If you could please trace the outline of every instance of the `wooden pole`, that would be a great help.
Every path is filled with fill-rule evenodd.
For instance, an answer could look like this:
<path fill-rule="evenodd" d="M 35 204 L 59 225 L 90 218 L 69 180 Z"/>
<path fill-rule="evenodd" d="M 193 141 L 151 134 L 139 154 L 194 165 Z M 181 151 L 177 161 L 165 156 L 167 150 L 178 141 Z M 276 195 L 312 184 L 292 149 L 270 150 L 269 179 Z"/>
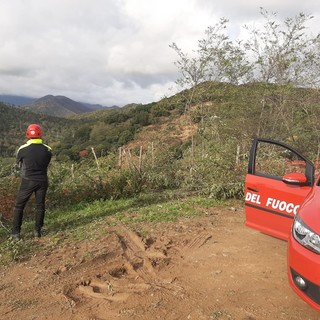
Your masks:
<path fill-rule="evenodd" d="M 74 178 L 74 165 L 72 162 L 71 169 L 71 173 L 73 180 Z"/>
<path fill-rule="evenodd" d="M 92 152 L 94 156 L 98 170 L 100 170 L 99 162 L 98 161 L 95 151 L 93 147 L 91 147 Z"/>
<path fill-rule="evenodd" d="M 236 165 L 238 165 L 240 160 L 239 161 L 240 155 L 240 145 L 237 145 L 236 158 Z"/>
<path fill-rule="evenodd" d="M 119 152 L 118 165 L 121 169 L 122 166 L 122 147 L 119 147 Z"/>
<path fill-rule="evenodd" d="M 140 146 L 139 159 L 139 172 L 141 172 L 142 164 L 142 154 L 143 148 L 144 147 Z"/>

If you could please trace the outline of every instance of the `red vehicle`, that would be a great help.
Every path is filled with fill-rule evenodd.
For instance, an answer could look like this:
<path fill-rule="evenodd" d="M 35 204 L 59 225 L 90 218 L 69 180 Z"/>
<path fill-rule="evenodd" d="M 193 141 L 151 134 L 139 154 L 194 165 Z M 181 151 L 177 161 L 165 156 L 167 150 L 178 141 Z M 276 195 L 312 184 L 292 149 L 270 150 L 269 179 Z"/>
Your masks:
<path fill-rule="evenodd" d="M 248 169 L 245 184 L 246 225 L 269 235 L 288 241 L 288 274 L 289 282 L 294 291 L 306 302 L 320 312 L 320 176 L 315 180 L 315 165 L 303 155 L 286 144 L 274 140 L 257 138 L 253 141 L 250 153 Z"/>

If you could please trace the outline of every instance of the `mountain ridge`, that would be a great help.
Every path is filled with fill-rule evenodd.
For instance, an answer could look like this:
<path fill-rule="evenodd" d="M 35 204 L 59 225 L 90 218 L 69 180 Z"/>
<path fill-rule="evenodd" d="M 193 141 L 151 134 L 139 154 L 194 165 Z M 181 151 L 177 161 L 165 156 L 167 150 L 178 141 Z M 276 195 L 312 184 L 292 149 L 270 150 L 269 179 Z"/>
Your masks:
<path fill-rule="evenodd" d="M 119 108 L 115 105 L 110 107 L 99 104 L 93 104 L 85 102 L 79 102 L 62 95 L 55 95 L 49 94 L 39 98 L 28 97 L 24 96 L 8 95 L 0 95 L 0 102 L 8 105 L 30 110 L 31 111 L 37 113 L 49 115 L 57 117 L 67 117 L 73 115 L 89 112 L 106 109 Z"/>
<path fill-rule="evenodd" d="M 21 107 L 27 109 L 33 112 L 50 115 L 60 117 L 67 117 L 73 115 L 93 111 L 83 104 L 75 101 L 67 97 L 59 95 L 57 96 L 47 95 L 43 97 L 36 100 L 32 103 L 26 106 Z"/>

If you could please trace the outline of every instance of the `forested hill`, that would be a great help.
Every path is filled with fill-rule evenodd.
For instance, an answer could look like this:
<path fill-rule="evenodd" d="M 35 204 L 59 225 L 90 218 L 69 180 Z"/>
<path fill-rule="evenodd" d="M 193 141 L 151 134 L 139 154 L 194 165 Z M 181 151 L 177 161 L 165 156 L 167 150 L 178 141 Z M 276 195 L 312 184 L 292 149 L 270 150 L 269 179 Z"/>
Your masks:
<path fill-rule="evenodd" d="M 78 115 L 70 120 L 35 114 L 26 110 L 0 105 L 1 122 L 0 127 L 0 138 L 1 156 L 11 156 L 16 148 L 25 138 L 25 130 L 28 124 L 34 122 L 39 123 L 43 127 L 45 134 L 45 139 L 53 145 L 58 158 L 75 160 L 79 159 L 79 152 L 85 149 L 95 148 L 98 156 L 116 152 L 119 147 L 142 138 L 147 142 L 168 141 L 169 136 L 174 138 L 174 143 L 167 143 L 167 147 L 175 148 L 177 155 L 182 154 L 190 145 L 191 141 L 202 146 L 204 153 L 206 148 L 234 153 L 237 148 L 242 155 L 246 153 L 254 136 L 266 137 L 287 142 L 296 147 L 301 151 L 313 152 L 312 157 L 319 153 L 320 147 L 319 137 L 320 127 L 320 90 L 296 88 L 288 85 L 257 83 L 241 85 L 208 81 L 170 97 L 150 104 L 130 105 L 123 108 L 96 111 Z M 183 114 L 185 126 L 192 125 L 197 127 L 197 131 L 185 135 L 184 139 L 178 139 L 183 123 L 176 124 Z M 158 131 L 156 136 L 151 134 L 152 130 Z"/>
<path fill-rule="evenodd" d="M 17 147 L 23 143 L 26 139 L 25 134 L 28 125 L 32 123 L 39 123 L 44 128 L 45 138 L 48 141 L 53 140 L 55 141 L 60 139 L 65 129 L 73 122 L 70 120 L 44 115 L 37 114 L 30 111 L 0 103 L 0 157 L 7 157 L 13 155 Z"/>
<path fill-rule="evenodd" d="M 52 116 L 61 117 L 69 117 L 67 116 L 83 113 L 93 111 L 89 107 L 81 103 L 72 100 L 64 96 L 59 96 L 47 95 L 43 97 L 34 101 L 33 103 L 23 107 L 24 108 L 36 113 L 47 114 Z"/>

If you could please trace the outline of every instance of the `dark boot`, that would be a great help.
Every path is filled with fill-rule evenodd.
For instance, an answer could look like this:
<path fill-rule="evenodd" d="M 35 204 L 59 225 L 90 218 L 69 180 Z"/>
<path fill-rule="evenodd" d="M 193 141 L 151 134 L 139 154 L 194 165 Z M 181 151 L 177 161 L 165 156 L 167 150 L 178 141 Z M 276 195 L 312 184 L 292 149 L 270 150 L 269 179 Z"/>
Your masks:
<path fill-rule="evenodd" d="M 34 230 L 34 237 L 39 238 L 42 236 L 41 231 L 42 230 Z"/>
<path fill-rule="evenodd" d="M 41 238 L 41 230 L 44 224 L 45 208 L 44 204 L 37 204 L 36 209 L 35 223 L 34 230 L 34 236 L 39 238 L 40 236 Z"/>
<path fill-rule="evenodd" d="M 17 207 L 15 207 L 13 214 L 13 220 L 12 231 L 12 235 L 20 234 L 22 222 L 23 216 L 23 208 Z"/>
<path fill-rule="evenodd" d="M 14 233 L 12 234 L 11 234 L 10 238 L 15 241 L 19 241 L 21 238 L 20 233 Z"/>

